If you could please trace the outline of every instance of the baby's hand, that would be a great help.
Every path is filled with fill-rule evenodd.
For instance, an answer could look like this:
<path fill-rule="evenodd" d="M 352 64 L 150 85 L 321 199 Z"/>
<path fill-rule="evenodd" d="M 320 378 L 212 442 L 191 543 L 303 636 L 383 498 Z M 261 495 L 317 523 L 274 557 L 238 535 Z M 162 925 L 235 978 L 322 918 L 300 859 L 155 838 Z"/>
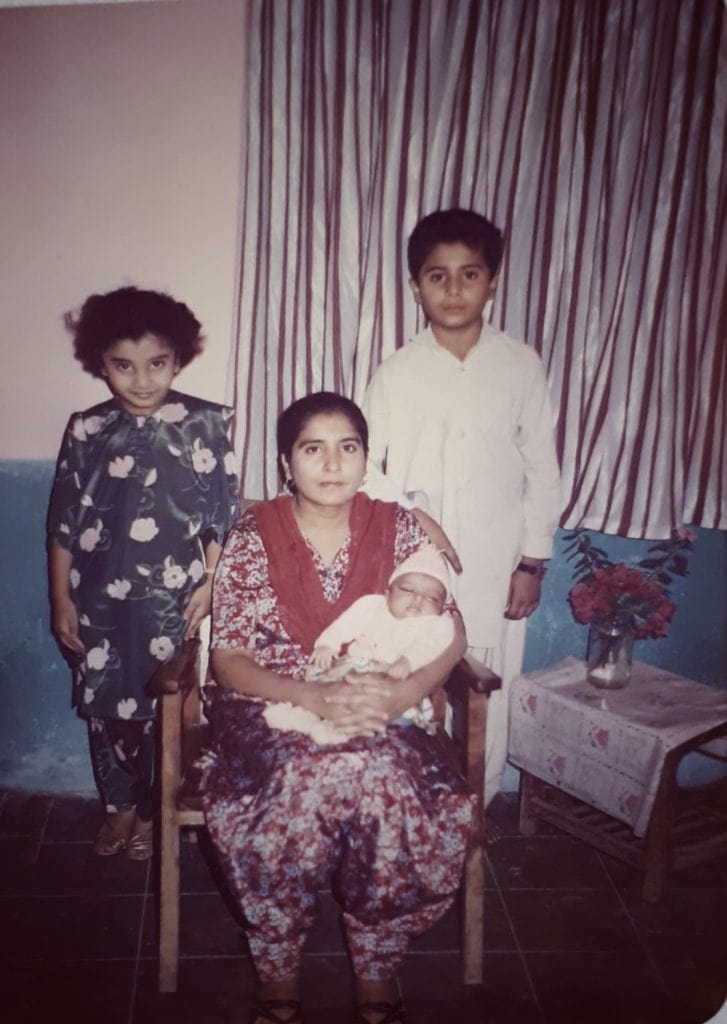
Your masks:
<path fill-rule="evenodd" d="M 411 664 L 405 656 L 401 656 L 390 665 L 387 672 L 388 676 L 394 679 L 401 680 L 407 678 L 411 673 Z"/>
<path fill-rule="evenodd" d="M 331 647 L 321 646 L 315 648 L 310 658 L 310 663 L 317 668 L 322 670 L 326 670 L 330 668 L 337 653 Z"/>

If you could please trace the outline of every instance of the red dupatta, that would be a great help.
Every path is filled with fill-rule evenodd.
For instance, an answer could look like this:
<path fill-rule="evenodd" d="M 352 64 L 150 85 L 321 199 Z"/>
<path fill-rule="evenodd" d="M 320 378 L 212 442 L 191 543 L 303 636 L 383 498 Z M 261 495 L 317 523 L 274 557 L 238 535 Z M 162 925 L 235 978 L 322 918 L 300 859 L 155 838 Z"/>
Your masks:
<path fill-rule="evenodd" d="M 276 595 L 282 621 L 289 635 L 307 653 L 312 652 L 318 636 L 337 616 L 355 600 L 368 593 L 383 593 L 394 567 L 394 553 L 396 504 L 372 500 L 360 492 L 355 495 L 349 518 L 349 530 L 351 537 L 349 565 L 339 599 L 333 603 L 326 601 L 310 547 L 304 538 L 294 516 L 292 498 L 284 496 L 256 505 L 253 512 L 268 560 L 271 586 Z"/>

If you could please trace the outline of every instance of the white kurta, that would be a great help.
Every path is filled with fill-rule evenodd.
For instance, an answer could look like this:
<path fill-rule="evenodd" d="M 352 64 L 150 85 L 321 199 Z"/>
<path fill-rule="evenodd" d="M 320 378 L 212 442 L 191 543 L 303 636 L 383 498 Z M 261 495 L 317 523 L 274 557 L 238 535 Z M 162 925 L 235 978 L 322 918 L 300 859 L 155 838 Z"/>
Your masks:
<path fill-rule="evenodd" d="M 464 571 L 453 581 L 453 592 L 464 619 L 470 646 L 489 649 L 500 644 L 510 576 L 520 557 L 549 558 L 561 507 L 559 471 L 554 444 L 553 417 L 545 374 L 539 356 L 531 348 L 486 325 L 478 342 L 462 362 L 438 344 L 428 328 L 381 364 L 370 383 L 363 404 L 370 431 L 370 449 L 365 489 L 370 496 L 422 507 L 440 522 L 459 555 Z"/>

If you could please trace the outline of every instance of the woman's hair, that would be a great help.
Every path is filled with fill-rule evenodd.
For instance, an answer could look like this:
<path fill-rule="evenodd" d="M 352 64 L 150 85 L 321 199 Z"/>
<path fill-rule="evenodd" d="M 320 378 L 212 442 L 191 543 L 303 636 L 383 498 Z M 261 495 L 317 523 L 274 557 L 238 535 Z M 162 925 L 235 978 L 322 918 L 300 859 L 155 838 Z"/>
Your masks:
<path fill-rule="evenodd" d="M 201 331 L 201 325 L 187 306 L 164 293 L 127 286 L 105 294 L 95 294 L 86 299 L 78 315 L 67 313 L 64 317 L 65 326 L 73 334 L 74 353 L 84 369 L 94 376 L 101 376 L 104 352 L 118 341 L 128 339 L 137 341 L 149 333 L 166 341 L 173 349 L 180 368 L 188 364 L 202 349 L 204 340 Z"/>
<path fill-rule="evenodd" d="M 295 443 L 308 422 L 317 414 L 343 414 L 349 421 L 360 438 L 365 453 L 368 454 L 368 426 L 364 416 L 359 407 L 351 400 L 333 392 L 319 391 L 297 400 L 287 407 L 280 415 L 277 422 L 277 435 L 278 467 L 282 481 L 286 480 L 281 458 L 290 459 Z"/>

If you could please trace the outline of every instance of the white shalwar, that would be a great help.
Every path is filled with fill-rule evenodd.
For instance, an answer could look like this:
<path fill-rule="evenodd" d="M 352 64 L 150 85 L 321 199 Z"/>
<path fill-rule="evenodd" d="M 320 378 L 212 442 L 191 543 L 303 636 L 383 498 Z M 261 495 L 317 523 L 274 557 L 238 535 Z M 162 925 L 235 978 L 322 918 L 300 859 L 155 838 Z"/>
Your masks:
<path fill-rule="evenodd" d="M 553 537 L 561 509 L 560 478 L 554 442 L 553 417 L 545 372 L 536 351 L 486 324 L 477 343 L 462 361 L 438 344 L 429 327 L 384 361 L 373 376 L 362 405 L 369 427 L 369 457 L 365 490 L 372 497 L 422 508 L 441 524 L 461 559 L 463 574 L 453 577 L 452 591 L 464 619 L 471 653 L 502 676 L 503 688 L 490 699 L 486 743 L 486 803 L 497 793 L 507 754 L 507 712 L 509 681 L 521 670 L 525 621 L 512 622 L 503 618 L 511 575 L 521 556 L 547 560 L 552 554 Z"/>

